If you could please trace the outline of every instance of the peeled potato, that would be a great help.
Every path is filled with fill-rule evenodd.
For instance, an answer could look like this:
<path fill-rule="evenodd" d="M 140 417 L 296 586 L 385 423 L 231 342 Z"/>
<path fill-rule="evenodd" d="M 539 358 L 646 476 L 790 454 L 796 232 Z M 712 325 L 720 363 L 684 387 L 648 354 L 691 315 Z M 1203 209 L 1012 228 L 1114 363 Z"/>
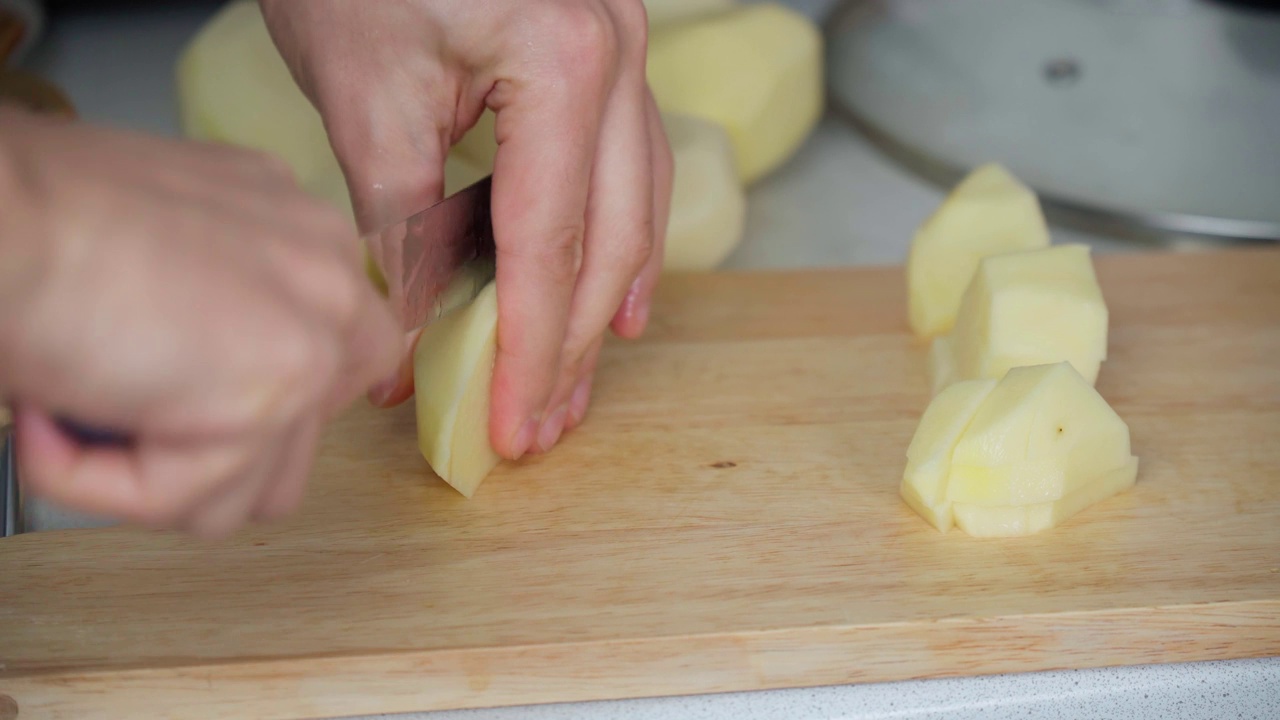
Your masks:
<path fill-rule="evenodd" d="M 995 381 L 971 381 L 952 385 L 936 397 L 923 414 L 907 452 L 907 460 L 902 488 L 904 498 L 909 505 L 941 530 L 948 530 L 952 524 L 951 514 L 937 512 L 935 508 L 944 507 L 947 502 L 947 482 L 950 472 L 952 450 L 974 415 L 996 384 Z"/>
<path fill-rule="evenodd" d="M 995 255 L 983 259 L 962 299 L 953 333 L 948 337 L 935 339 L 930 363 L 935 389 L 955 380 L 1002 377 L 1010 368 L 1067 361 L 1092 385 L 1107 354 L 1109 314 L 1091 262 L 1088 245 L 1070 244 L 1048 248 Z"/>
<path fill-rule="evenodd" d="M 1047 247 L 1050 241 L 1048 230 L 1036 195 L 999 164 L 987 164 L 976 169 L 954 188 L 944 201 L 917 231 L 911 243 L 907 265 L 908 299 L 910 326 L 917 336 L 929 338 L 950 332 L 955 322 L 963 294 L 983 257 L 995 254 Z"/>
<path fill-rule="evenodd" d="M 664 115 L 663 120 L 674 157 L 674 172 L 671 205 L 664 259 L 664 271 L 706 271 L 719 266 L 743 239 L 747 198 L 736 174 L 731 144 L 723 128 L 711 122 L 690 116 Z"/>
<path fill-rule="evenodd" d="M 702 117 L 725 127 L 733 144 L 739 178 L 748 185 L 777 168 L 794 154 L 819 121 L 823 104 L 822 45 L 819 30 L 804 14 L 774 3 L 751 3 L 688 22 L 657 29 L 650 36 L 647 76 L 656 99 L 663 112 Z"/>
<path fill-rule="evenodd" d="M 644 0 L 650 26 L 654 27 L 683 22 L 733 7 L 736 0 Z"/>
<path fill-rule="evenodd" d="M 489 417 L 491 378 L 496 353 L 497 303 L 496 283 L 490 281 L 473 300 L 457 307 L 426 327 L 415 348 L 414 359 L 415 399 L 419 446 L 423 456 L 438 476 L 468 499 L 501 459 L 491 446 L 489 438 Z"/>
<path fill-rule="evenodd" d="M 1082 510 L 1131 486 L 1136 481 L 1137 459 L 1131 454 L 1129 427 L 1092 386 L 1067 362 L 1011 369 L 1001 380 L 965 380 L 945 388 L 929 405 L 912 441 L 900 489 L 904 502 L 937 529 L 945 532 L 955 524 L 968 534 L 986 536 L 1026 535 L 1053 527 Z"/>
<path fill-rule="evenodd" d="M 195 35 L 182 53 L 177 66 L 176 88 L 181 127 L 187 136 L 257 149 L 278 156 L 290 166 L 300 184 L 309 189 L 338 169 L 321 117 L 297 85 L 271 39 L 257 2 L 250 0 L 233 0 L 220 9 Z"/>

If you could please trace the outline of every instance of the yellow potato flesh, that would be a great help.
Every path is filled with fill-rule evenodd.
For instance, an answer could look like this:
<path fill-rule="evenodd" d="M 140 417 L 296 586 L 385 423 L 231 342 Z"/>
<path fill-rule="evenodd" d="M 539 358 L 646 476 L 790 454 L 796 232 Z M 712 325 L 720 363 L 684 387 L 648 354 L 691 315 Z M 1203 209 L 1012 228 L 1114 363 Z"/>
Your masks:
<path fill-rule="evenodd" d="M 911 489 L 922 503 L 932 506 L 943 505 L 947 500 L 947 481 L 950 470 L 953 449 L 980 406 L 996 385 L 996 381 L 974 381 L 952 385 L 931 402 L 922 417 L 907 451 L 907 463 L 904 473 L 903 484 Z"/>
<path fill-rule="evenodd" d="M 916 336 L 930 338 L 950 332 L 955 323 L 962 297 L 983 257 L 1025 249 L 1043 248 L 1049 246 L 1049 234 L 1037 196 L 1000 165 L 988 164 L 976 169 L 954 188 L 944 201 L 916 232 L 910 247 L 907 265 L 909 324 Z"/>
<path fill-rule="evenodd" d="M 1089 247 L 1075 244 L 990 256 L 982 260 L 964 296 L 949 343 L 952 356 L 950 364 L 950 381 L 983 378 L 1000 378 L 1013 367 L 1068 362 L 1092 385 L 1107 354 L 1109 313 L 1091 263 Z M 945 382 L 945 378 L 934 376 L 935 387 Z"/>
<path fill-rule="evenodd" d="M 746 195 L 736 175 L 732 146 L 723 127 L 699 118 L 667 114 L 662 117 L 674 156 L 674 176 L 663 266 L 667 271 L 707 271 L 719 266 L 742 240 L 745 225 Z"/>
<path fill-rule="evenodd" d="M 768 174 L 794 155 L 819 120 L 823 106 L 822 45 L 819 30 L 806 16 L 780 5 L 766 2 L 740 5 L 732 9 L 695 20 L 656 29 L 650 34 L 647 77 L 662 112 L 698 116 L 725 127 L 734 147 L 738 175 L 746 185 Z"/>
<path fill-rule="evenodd" d="M 644 0 L 650 27 L 657 27 L 684 22 L 730 8 L 735 5 L 735 0 Z"/>
<path fill-rule="evenodd" d="M 976 537 L 1006 537 L 1032 535 L 1054 528 L 1090 506 L 1127 490 L 1135 484 L 1138 468 L 1138 458 L 1131 458 L 1125 465 L 1102 473 L 1092 481 L 1058 500 L 1018 506 L 982 506 L 957 502 L 951 505 L 955 524 L 966 534 Z"/>
<path fill-rule="evenodd" d="M 496 283 L 490 282 L 473 300 L 454 309 L 426 327 L 415 348 L 414 359 L 415 400 L 419 446 L 424 458 L 439 477 L 464 496 L 470 499 L 481 483 L 502 458 L 491 447 L 488 422 L 492 371 L 496 352 L 497 306 Z"/>
<path fill-rule="evenodd" d="M 1134 484 L 1138 460 L 1130 452 L 1129 428 L 1099 394 L 1068 362 L 1047 365 L 1015 368 L 1002 379 L 963 381 L 949 386 L 934 398 L 921 420 L 911 444 L 900 492 L 904 502 L 935 528 L 945 532 L 954 524 L 969 534 L 986 536 L 1032 534 L 1053 527 L 1081 510 Z"/>

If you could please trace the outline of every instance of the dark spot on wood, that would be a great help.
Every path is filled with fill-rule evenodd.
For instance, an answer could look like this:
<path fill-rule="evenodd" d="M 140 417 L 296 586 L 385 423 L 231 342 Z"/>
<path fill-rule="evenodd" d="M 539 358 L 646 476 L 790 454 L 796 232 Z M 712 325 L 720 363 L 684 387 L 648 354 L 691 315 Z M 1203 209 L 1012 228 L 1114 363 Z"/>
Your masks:
<path fill-rule="evenodd" d="M 266 546 L 267 543 L 264 541 L 259 541 L 254 543 L 254 546 L 259 547 Z"/>
<path fill-rule="evenodd" d="M 717 469 L 727 469 L 736 467 L 738 465 L 734 462 L 730 461 L 722 461 L 711 464 L 711 467 Z"/>

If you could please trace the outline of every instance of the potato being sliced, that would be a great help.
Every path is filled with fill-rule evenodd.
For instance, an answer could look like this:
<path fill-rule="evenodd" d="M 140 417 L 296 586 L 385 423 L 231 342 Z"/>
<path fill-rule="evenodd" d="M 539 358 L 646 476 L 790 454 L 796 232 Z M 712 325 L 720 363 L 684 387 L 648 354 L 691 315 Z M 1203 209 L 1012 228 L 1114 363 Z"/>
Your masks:
<path fill-rule="evenodd" d="M 665 112 L 701 117 L 725 126 L 733 144 L 739 178 L 748 185 L 780 166 L 797 151 L 819 120 L 823 105 L 823 91 L 821 37 L 817 27 L 805 16 L 778 3 L 750 3 L 692 21 L 655 29 L 650 36 L 647 77 L 660 108 Z"/>
<path fill-rule="evenodd" d="M 909 319 L 912 330 L 919 337 L 931 338 L 950 332 L 955 323 L 962 296 L 983 257 L 1017 250 L 1047 247 L 1050 241 L 1048 229 L 1036 195 L 998 164 L 986 164 L 975 169 L 959 183 L 917 231 L 910 246 L 907 267 Z"/>
<path fill-rule="evenodd" d="M 464 496 L 470 498 L 484 479 L 501 460 L 490 444 L 489 417 L 491 380 L 496 351 L 497 307 L 496 282 L 489 282 L 474 300 L 460 305 L 426 327 L 416 346 L 414 356 L 415 398 L 419 446 L 424 458 L 439 477 Z"/>

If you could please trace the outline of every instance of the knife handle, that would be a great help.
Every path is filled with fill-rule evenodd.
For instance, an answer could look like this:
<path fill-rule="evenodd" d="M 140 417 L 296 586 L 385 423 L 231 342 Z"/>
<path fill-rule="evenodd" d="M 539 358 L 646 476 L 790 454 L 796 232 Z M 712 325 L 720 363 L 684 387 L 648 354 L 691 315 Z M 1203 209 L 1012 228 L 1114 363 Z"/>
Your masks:
<path fill-rule="evenodd" d="M 60 417 L 55 420 L 60 430 L 83 446 L 102 448 L 111 447 L 126 448 L 132 445 L 132 440 L 127 434 L 111 430 L 93 427 L 64 417 Z"/>

